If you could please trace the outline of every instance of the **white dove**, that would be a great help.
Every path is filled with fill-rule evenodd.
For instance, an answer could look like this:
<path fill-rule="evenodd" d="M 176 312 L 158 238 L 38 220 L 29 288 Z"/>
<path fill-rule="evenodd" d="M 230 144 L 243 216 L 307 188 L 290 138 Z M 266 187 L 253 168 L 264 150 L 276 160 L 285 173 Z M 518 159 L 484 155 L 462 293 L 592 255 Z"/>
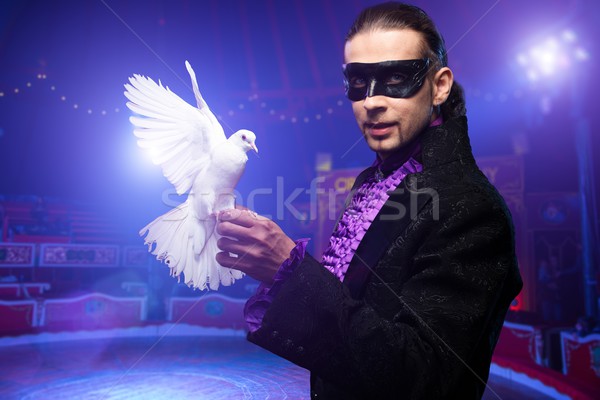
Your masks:
<path fill-rule="evenodd" d="M 219 250 L 216 244 L 220 235 L 215 231 L 217 212 L 235 207 L 233 191 L 243 172 L 248 158 L 246 152 L 252 149 L 258 153 L 253 132 L 240 129 L 227 139 L 222 127 L 200 94 L 195 74 L 187 60 L 185 64 L 190 75 L 198 108 L 193 107 L 160 83 L 155 83 L 152 79 L 136 74 L 128 79 L 131 84 L 125 84 L 125 95 L 129 100 L 126 105 L 134 112 L 146 118 L 131 116 L 130 121 L 135 126 L 134 133 L 140 147 L 148 150 L 154 163 L 161 166 L 164 175 L 174 186 L 179 195 L 189 192 L 186 201 L 177 207 L 156 219 L 140 230 L 140 236 L 147 234 L 144 240 L 149 247 L 149 251 L 170 267 L 172 276 L 179 277 L 183 272 L 185 284 L 195 288 L 216 290 L 220 284 L 227 286 L 245 275 L 240 271 L 223 267 L 216 262 L 215 255 Z"/>

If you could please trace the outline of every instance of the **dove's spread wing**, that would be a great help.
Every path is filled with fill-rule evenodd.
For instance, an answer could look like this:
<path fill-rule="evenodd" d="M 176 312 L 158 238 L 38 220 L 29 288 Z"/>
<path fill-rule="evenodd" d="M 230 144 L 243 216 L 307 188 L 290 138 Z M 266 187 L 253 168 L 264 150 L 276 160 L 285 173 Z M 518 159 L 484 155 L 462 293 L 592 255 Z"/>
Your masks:
<path fill-rule="evenodd" d="M 160 165 L 166 178 L 173 184 L 178 194 L 182 194 L 191 189 L 195 176 L 210 163 L 210 152 L 218 144 L 226 140 L 223 128 L 200 95 L 193 71 L 186 60 L 186 65 L 191 76 L 198 107 L 193 107 L 159 82 L 158 84 L 149 78 L 139 75 L 129 78 L 130 84 L 125 84 L 125 95 L 130 101 L 126 104 L 132 111 L 143 117 L 130 117 L 131 122 L 136 128 L 133 133 L 139 138 L 138 145 L 148 150 L 154 163 Z"/>

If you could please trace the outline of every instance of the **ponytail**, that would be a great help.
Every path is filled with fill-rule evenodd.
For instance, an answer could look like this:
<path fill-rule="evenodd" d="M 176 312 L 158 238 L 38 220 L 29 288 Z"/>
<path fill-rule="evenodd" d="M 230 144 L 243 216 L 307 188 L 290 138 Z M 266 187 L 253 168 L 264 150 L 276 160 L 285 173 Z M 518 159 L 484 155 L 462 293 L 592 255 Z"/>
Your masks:
<path fill-rule="evenodd" d="M 466 115 L 466 104 L 464 95 L 464 91 L 462 87 L 458 82 L 454 81 L 449 95 L 447 99 L 440 107 L 442 116 L 446 120 L 453 118 L 460 117 Z"/>

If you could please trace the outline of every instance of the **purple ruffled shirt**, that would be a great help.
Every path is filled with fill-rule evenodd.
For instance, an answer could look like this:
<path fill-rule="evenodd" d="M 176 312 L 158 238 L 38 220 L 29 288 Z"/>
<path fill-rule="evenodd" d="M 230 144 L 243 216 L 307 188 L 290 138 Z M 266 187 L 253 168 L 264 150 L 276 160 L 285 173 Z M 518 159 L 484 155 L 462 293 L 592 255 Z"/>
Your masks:
<path fill-rule="evenodd" d="M 365 180 L 354 194 L 350 202 L 344 211 L 330 239 L 329 244 L 323 254 L 322 265 L 343 281 L 350 262 L 362 239 L 373 221 L 389 197 L 388 192 L 394 190 L 408 174 L 422 171 L 422 164 L 418 161 L 420 154 L 420 144 L 416 141 L 407 149 L 391 156 L 385 160 L 381 160 L 378 155 L 372 166 L 377 168 L 377 172 Z M 273 283 L 269 285 L 263 283 L 259 287 L 256 294 L 247 300 L 244 310 L 244 316 L 250 332 L 254 332 L 260 328 L 265 313 L 282 285 L 304 258 L 308 239 L 303 238 L 296 241 L 296 245 L 290 253 L 290 257 L 284 261 L 275 275 Z M 442 124 L 442 118 L 438 117 L 430 126 L 436 126 Z"/>
<path fill-rule="evenodd" d="M 411 156 L 398 168 L 385 178 L 381 163 L 376 162 L 377 172 L 366 179 L 354 194 L 350 202 L 344 211 L 330 239 L 329 244 L 323 254 L 322 265 L 343 281 L 351 260 L 362 239 L 375 218 L 389 197 L 388 191 L 393 191 L 408 174 L 422 171 L 422 165 Z"/>

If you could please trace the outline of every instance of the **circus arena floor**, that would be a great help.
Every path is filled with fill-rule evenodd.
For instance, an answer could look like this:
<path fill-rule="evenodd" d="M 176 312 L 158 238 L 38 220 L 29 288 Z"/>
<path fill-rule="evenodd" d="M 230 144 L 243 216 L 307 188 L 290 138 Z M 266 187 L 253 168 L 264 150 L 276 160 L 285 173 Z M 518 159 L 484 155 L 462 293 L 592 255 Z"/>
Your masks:
<path fill-rule="evenodd" d="M 64 334 L 44 334 L 33 336 L 0 339 L 0 399 L 30 400 L 51 399 L 155 400 L 202 399 L 212 400 L 249 399 L 309 399 L 309 375 L 307 371 L 271 354 L 248 342 L 239 334 L 224 336 L 197 335 L 175 336 L 156 331 L 156 335 L 148 335 L 147 329 L 144 336 L 135 336 L 136 332 L 80 332 Z M 484 399 L 549 399 L 553 398 L 492 374 Z"/>

